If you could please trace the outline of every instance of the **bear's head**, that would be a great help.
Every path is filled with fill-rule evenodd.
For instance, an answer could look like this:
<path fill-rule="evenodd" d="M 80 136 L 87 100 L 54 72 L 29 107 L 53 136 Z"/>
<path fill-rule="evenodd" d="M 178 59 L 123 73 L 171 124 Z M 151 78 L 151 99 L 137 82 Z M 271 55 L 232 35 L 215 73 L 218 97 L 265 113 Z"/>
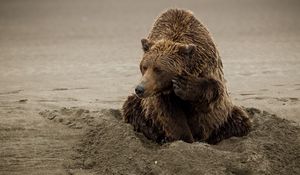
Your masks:
<path fill-rule="evenodd" d="M 189 62 L 188 59 L 190 59 L 195 51 L 196 46 L 192 44 L 186 44 L 176 43 L 172 41 L 166 40 L 162 40 L 155 42 L 150 41 L 147 39 L 142 39 L 141 41 L 144 54 L 142 59 L 140 63 L 140 70 L 142 75 L 142 79 L 135 89 L 136 95 L 142 98 L 153 96 L 162 93 L 167 93 L 172 91 L 172 80 L 175 76 L 180 75 L 184 70 L 185 72 Z"/>

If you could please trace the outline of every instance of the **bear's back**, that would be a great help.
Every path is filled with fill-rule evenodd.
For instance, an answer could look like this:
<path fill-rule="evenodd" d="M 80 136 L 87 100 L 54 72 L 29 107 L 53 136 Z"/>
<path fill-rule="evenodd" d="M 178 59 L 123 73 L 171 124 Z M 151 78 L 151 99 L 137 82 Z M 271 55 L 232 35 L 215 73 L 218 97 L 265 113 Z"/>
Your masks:
<path fill-rule="evenodd" d="M 196 45 L 196 50 L 194 59 L 190 60 L 197 68 L 192 70 L 193 74 L 197 75 L 202 72 L 205 72 L 211 74 L 215 74 L 219 79 L 223 79 L 222 74 L 222 61 L 221 61 L 216 47 L 208 31 L 192 13 L 192 12 L 180 9 L 169 9 L 158 17 L 153 26 L 153 27 L 148 36 L 148 40 L 155 42 L 162 40 L 167 40 L 183 44 L 192 44 Z"/>
<path fill-rule="evenodd" d="M 192 12 L 180 9 L 170 9 L 160 15 L 155 22 L 153 27 L 148 37 L 151 41 L 158 41 L 163 39 L 172 41 L 184 44 L 192 43 L 197 45 L 198 44 L 202 44 L 198 41 L 205 40 L 212 40 L 208 38 L 209 34 L 208 30 L 195 18 Z"/>

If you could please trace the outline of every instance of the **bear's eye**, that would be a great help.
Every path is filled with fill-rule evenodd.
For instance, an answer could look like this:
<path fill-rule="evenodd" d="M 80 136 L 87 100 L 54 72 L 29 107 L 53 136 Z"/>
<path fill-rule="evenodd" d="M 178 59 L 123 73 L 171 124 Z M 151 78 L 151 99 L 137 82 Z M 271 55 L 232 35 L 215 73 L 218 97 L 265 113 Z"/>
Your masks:
<path fill-rule="evenodd" d="M 145 65 L 141 65 L 140 68 L 140 72 L 141 70 L 142 76 L 146 71 L 147 67 Z"/>
<path fill-rule="evenodd" d="M 142 66 L 142 70 L 145 71 L 147 70 L 147 66 Z"/>

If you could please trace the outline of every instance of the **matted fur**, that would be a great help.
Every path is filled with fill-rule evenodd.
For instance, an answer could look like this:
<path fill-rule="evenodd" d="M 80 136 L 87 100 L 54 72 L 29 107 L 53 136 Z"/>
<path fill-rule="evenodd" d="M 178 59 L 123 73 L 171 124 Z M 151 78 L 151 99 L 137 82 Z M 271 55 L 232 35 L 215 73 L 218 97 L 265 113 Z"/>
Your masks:
<path fill-rule="evenodd" d="M 132 124 L 135 130 L 142 132 L 149 138 L 158 142 L 166 141 L 183 140 L 187 142 L 200 141 L 206 141 L 209 143 L 216 143 L 225 138 L 233 136 L 242 136 L 247 134 L 250 129 L 250 122 L 246 113 L 240 108 L 233 105 L 228 94 L 224 79 L 222 62 L 215 45 L 207 29 L 195 18 L 191 12 L 178 9 L 170 9 L 163 13 L 156 21 L 147 39 L 142 40 L 143 46 L 145 53 L 142 61 L 151 61 L 151 64 L 158 65 L 167 71 L 171 72 L 174 77 L 173 89 L 165 90 L 146 98 L 139 98 L 135 95 L 129 96 L 123 107 L 123 113 L 125 121 Z M 181 52 L 181 48 L 185 49 L 189 46 L 195 49 L 192 55 L 187 58 Z M 194 100 L 194 95 L 198 98 Z"/>

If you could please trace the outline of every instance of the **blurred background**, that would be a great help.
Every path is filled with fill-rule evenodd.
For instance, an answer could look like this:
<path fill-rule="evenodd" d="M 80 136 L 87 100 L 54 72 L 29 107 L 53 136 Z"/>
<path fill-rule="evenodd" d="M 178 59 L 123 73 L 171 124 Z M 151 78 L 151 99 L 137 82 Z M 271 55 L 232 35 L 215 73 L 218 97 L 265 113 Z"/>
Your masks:
<path fill-rule="evenodd" d="M 197 18 L 209 29 L 217 45 L 223 60 L 225 77 L 228 81 L 228 86 L 235 103 L 246 106 L 255 106 L 280 114 L 289 114 L 282 116 L 298 121 L 300 90 L 300 43 L 300 0 L 218 0 L 156 1 L 124 0 L 120 1 L 108 0 L 91 0 L 87 1 L 75 0 L 0 0 L 0 100 L 4 103 L 24 98 L 34 105 L 87 106 L 96 108 L 107 107 L 120 107 L 127 96 L 133 92 L 133 88 L 140 77 L 138 66 L 142 53 L 140 39 L 147 36 L 156 17 L 164 10 L 175 7 L 192 10 Z"/>
<path fill-rule="evenodd" d="M 71 129 L 62 124 L 69 115 L 78 121 L 84 110 L 100 110 L 104 108 L 120 108 L 128 95 L 132 93 L 140 77 L 139 64 L 142 54 L 140 39 L 147 36 L 157 16 L 168 8 L 182 8 L 191 10 L 200 21 L 209 29 L 220 52 L 223 62 L 225 76 L 230 94 L 235 104 L 247 107 L 255 107 L 287 119 L 300 123 L 300 0 L 171 0 L 85 0 L 0 0 L 0 174 L 74 174 L 70 171 L 66 172 L 65 164 L 73 153 L 79 140 L 87 137 L 83 133 L 84 129 Z M 287 133 L 294 137 L 292 130 L 287 130 L 290 126 L 269 123 L 267 131 L 272 131 L 263 144 L 254 140 L 254 146 L 240 146 L 251 154 L 249 161 L 266 160 L 268 166 L 262 163 L 262 167 L 276 165 L 276 169 L 296 171 L 290 168 L 297 164 L 297 151 L 294 147 L 297 140 L 282 139 Z M 112 148 L 124 145 L 118 139 L 118 132 L 107 143 L 116 143 Z M 136 156 L 134 167 L 145 164 L 143 157 Z M 124 146 L 121 150 L 140 153 L 137 148 Z M 206 158 L 212 156 L 190 153 L 193 163 L 195 157 Z M 47 117 L 39 116 L 40 111 L 54 111 Z M 99 161 L 106 161 L 109 151 L 99 157 Z M 87 144 L 88 147 L 99 143 L 96 138 Z M 174 167 L 174 172 L 180 168 L 193 167 L 183 161 L 187 166 L 183 166 Z M 86 155 L 79 152 L 77 156 L 78 160 Z M 60 111 L 66 118 L 57 119 Z M 221 169 L 215 158 L 210 160 Z M 257 153 L 254 149 L 262 149 L 263 154 Z M 263 159 L 274 155 L 274 160 Z M 113 122 L 106 127 L 115 127 Z M 180 156 L 185 147 L 180 147 Z M 87 162 L 79 161 L 78 166 Z M 248 171 L 231 171 L 241 173 Z M 272 136 L 279 134 L 278 138 Z M 75 168 L 82 170 L 80 166 Z M 241 157 L 239 161 L 245 160 Z"/>

